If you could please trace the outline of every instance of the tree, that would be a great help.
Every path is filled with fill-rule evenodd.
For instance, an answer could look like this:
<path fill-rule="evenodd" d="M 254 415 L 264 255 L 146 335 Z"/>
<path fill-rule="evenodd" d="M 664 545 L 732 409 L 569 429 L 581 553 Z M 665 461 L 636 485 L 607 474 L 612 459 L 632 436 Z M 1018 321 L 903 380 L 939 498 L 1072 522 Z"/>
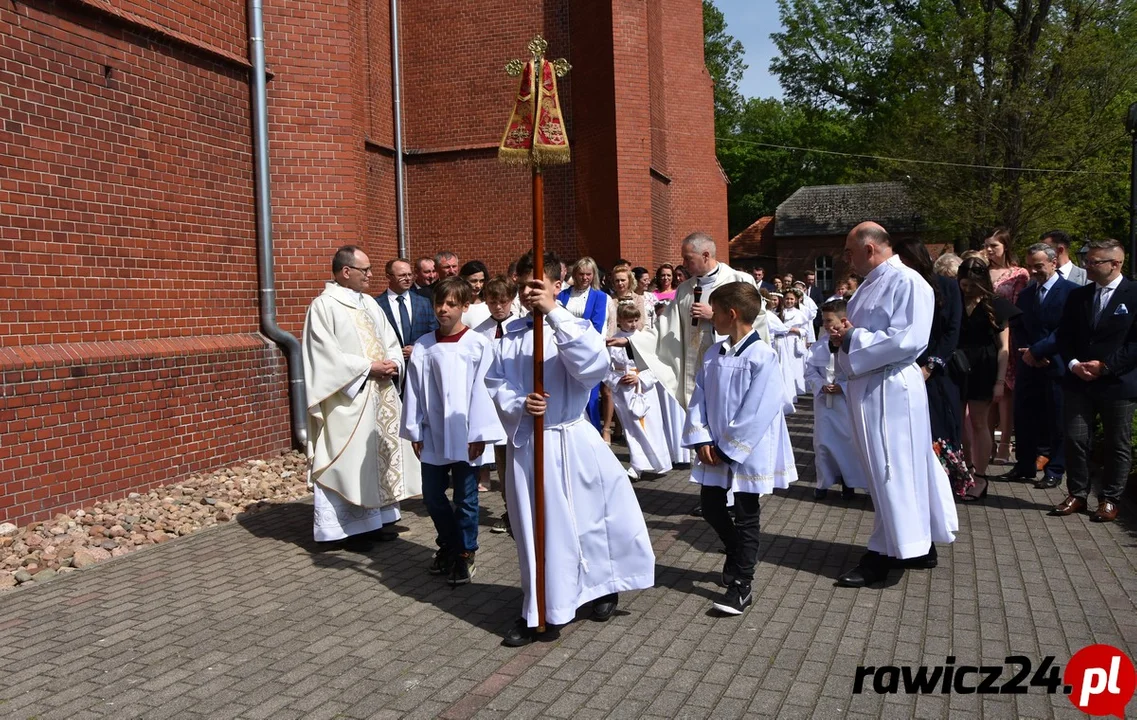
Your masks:
<path fill-rule="evenodd" d="M 932 164 L 883 162 L 878 166 L 885 174 L 907 180 L 930 225 L 947 237 L 975 240 L 999 223 L 1032 240 L 1040 231 L 1060 226 L 1091 235 L 1116 234 L 1125 226 L 1124 174 L 1128 146 L 1123 127 L 1124 110 L 1137 96 L 1136 0 L 790 0 L 779 0 L 785 31 L 773 36 L 782 55 L 772 64 L 791 102 L 845 111 L 864 125 L 870 153 L 927 160 Z"/>
<path fill-rule="evenodd" d="M 737 130 L 729 136 L 720 138 L 718 145 L 719 160 L 731 183 L 728 191 L 729 227 L 732 237 L 763 216 L 773 214 L 778 205 L 802 186 L 855 182 L 871 171 L 863 161 L 826 152 L 841 152 L 860 146 L 860 131 L 856 120 L 846 111 L 810 108 L 799 104 L 788 104 L 776 99 L 752 99 L 746 101 L 737 119 Z M 796 148 L 811 148 L 807 152 Z"/>
<path fill-rule="evenodd" d="M 729 34 L 724 16 L 711 0 L 703 0 L 704 46 L 705 63 L 714 84 L 714 95 L 716 135 L 722 137 L 734 130 L 744 101 L 737 87 L 747 67 L 743 62 L 744 50 L 742 43 Z"/>

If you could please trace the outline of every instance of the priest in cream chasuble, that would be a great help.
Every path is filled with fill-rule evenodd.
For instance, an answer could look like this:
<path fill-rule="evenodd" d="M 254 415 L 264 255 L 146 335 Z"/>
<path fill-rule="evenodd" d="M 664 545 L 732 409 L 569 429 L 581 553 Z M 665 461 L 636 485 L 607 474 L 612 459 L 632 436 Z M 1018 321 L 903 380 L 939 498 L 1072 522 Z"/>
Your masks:
<path fill-rule="evenodd" d="M 383 316 L 375 300 L 367 294 L 371 274 L 370 261 L 364 253 L 351 245 L 339 250 L 333 265 L 334 278 L 311 304 L 306 317 L 303 340 L 304 374 L 308 400 L 308 437 L 309 481 L 315 496 L 315 540 L 330 541 L 374 531 L 399 519 L 398 501 L 408 496 L 404 478 L 405 453 L 398 434 L 401 406 L 396 384 L 405 367 L 397 335 Z"/>

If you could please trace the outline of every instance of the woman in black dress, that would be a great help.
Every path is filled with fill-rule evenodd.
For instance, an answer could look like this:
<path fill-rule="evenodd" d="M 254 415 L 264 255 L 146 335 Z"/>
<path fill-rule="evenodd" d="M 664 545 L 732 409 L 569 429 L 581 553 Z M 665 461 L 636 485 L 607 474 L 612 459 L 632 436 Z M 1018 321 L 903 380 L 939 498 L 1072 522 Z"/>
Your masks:
<path fill-rule="evenodd" d="M 962 452 L 962 412 L 958 373 L 952 359 L 958 344 L 963 311 L 963 306 L 959 288 L 954 278 L 943 277 L 934 272 L 934 264 L 924 244 L 915 238 L 894 243 L 894 251 L 905 265 L 919 273 L 935 291 L 935 310 L 927 349 L 917 360 L 925 378 L 928 397 L 933 446 L 952 483 L 953 491 L 961 495 L 974 486 L 974 480 L 968 468 Z"/>
<path fill-rule="evenodd" d="M 992 436 L 987 419 L 991 401 L 1003 396 L 1009 353 L 1009 319 L 1021 312 L 1013 304 L 995 294 L 986 262 L 978 258 L 968 258 L 960 265 L 957 278 L 963 299 L 964 311 L 961 328 L 959 346 L 966 356 L 970 369 L 963 386 L 963 396 L 967 404 L 971 433 L 970 442 L 967 449 L 975 472 L 975 486 L 964 496 L 965 500 L 978 500 L 986 496 L 988 482 L 986 473 L 992 449 Z"/>

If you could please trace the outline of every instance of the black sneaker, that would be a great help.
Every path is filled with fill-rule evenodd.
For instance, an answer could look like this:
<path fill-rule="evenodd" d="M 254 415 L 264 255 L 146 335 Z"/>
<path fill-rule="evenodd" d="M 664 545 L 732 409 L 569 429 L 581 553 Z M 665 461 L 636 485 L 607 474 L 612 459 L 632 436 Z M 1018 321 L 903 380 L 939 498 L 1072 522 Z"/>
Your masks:
<path fill-rule="evenodd" d="M 433 575 L 446 575 L 450 573 L 453 562 L 453 555 L 447 548 L 440 548 L 435 554 L 428 568 L 428 572 Z"/>
<path fill-rule="evenodd" d="M 752 599 L 751 585 L 735 580 L 730 586 L 719 601 L 714 602 L 713 608 L 720 612 L 731 615 L 741 615 L 746 608 L 750 606 Z"/>
<path fill-rule="evenodd" d="M 508 512 L 504 512 L 501 519 L 494 524 L 491 528 L 491 532 L 496 533 L 508 533 L 511 538 L 513 537 L 512 529 L 510 523 Z"/>
<path fill-rule="evenodd" d="M 474 552 L 466 552 L 458 555 L 453 561 L 447 582 L 452 586 L 456 586 L 469 584 L 476 571 Z"/>

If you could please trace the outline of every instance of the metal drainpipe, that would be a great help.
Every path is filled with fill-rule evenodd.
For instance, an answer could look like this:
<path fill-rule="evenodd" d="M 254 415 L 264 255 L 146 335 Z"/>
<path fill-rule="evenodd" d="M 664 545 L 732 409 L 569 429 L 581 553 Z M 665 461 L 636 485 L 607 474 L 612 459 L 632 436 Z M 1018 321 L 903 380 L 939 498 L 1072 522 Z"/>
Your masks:
<path fill-rule="evenodd" d="M 255 173 L 255 192 L 257 227 L 257 255 L 259 275 L 259 294 L 260 326 L 262 333 L 279 346 L 287 357 L 292 442 L 296 449 L 305 450 L 307 443 L 307 403 L 300 341 L 277 325 L 276 312 L 276 300 L 271 227 L 270 178 L 269 172 L 266 73 L 263 22 L 263 0 L 248 0 L 250 39 L 249 49 L 253 66 L 251 82 Z"/>
<path fill-rule="evenodd" d="M 408 258 L 406 230 L 404 179 L 404 151 L 401 104 L 401 73 L 398 22 L 398 0 L 390 0 L 390 38 L 392 57 L 392 92 L 394 124 L 395 174 L 395 192 L 398 257 Z"/>

